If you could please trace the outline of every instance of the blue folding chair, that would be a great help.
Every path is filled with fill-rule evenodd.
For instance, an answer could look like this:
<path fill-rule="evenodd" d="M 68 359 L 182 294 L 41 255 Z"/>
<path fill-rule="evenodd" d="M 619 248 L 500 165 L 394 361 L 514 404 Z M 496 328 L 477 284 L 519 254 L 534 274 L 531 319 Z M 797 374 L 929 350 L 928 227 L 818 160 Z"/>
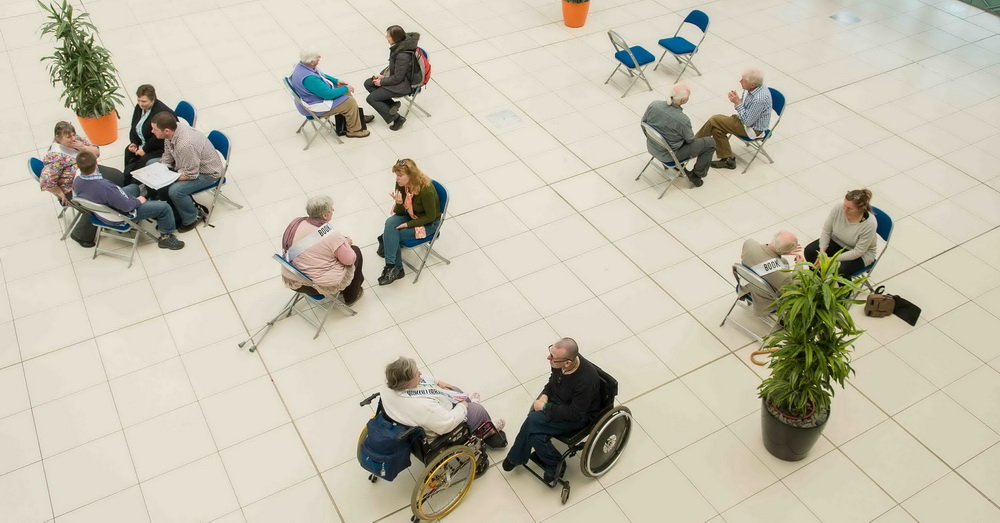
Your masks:
<path fill-rule="evenodd" d="M 179 118 L 184 118 L 191 127 L 195 127 L 197 118 L 197 112 L 193 105 L 186 101 L 181 100 L 177 105 L 174 111 L 175 115 Z"/>
<path fill-rule="evenodd" d="M 58 200 L 61 208 L 56 219 L 64 223 L 65 229 L 63 234 L 59 240 L 64 241 L 75 227 L 85 212 L 76 204 L 71 199 L 67 205 Z M 37 158 L 33 157 L 28 159 L 28 169 L 32 179 L 39 183 L 42 171 L 44 168 L 44 163 Z M 66 223 L 65 216 L 68 209 L 72 209 L 75 211 L 72 219 L 70 219 L 68 224 Z"/>
<path fill-rule="evenodd" d="M 660 162 L 663 166 L 665 170 L 664 176 L 667 182 L 666 186 L 658 199 L 662 199 L 674 180 L 683 173 L 683 170 L 690 158 L 680 161 L 673 150 L 662 136 L 654 127 L 647 123 L 641 121 L 641 127 L 647 139 L 662 148 L 668 151 L 672 160 L 668 162 Z M 635 180 L 638 181 L 649 166 L 656 158 L 652 154 L 652 150 L 647 144 L 647 149 L 650 150 L 651 158 L 637 176 Z"/>
<path fill-rule="evenodd" d="M 337 142 L 342 144 L 343 142 L 336 132 L 335 127 L 329 116 L 321 117 L 307 106 L 293 87 L 288 77 L 283 77 L 283 83 L 287 92 L 292 98 L 298 112 L 305 118 L 300 127 L 296 130 L 296 134 L 302 133 L 307 122 L 312 126 L 314 132 L 312 137 L 307 139 L 307 143 L 303 150 L 308 150 L 314 140 L 319 136 L 319 132 L 324 128 L 328 129 L 331 135 Z M 316 126 L 319 121 L 319 127 Z"/>
<path fill-rule="evenodd" d="M 894 226 L 892 218 L 883 211 L 876 207 L 872 207 L 872 212 L 877 222 L 876 234 L 883 240 L 884 244 L 882 250 L 878 254 L 875 260 L 870 264 L 852 275 L 851 278 L 855 279 L 862 276 L 867 276 L 870 278 L 872 272 L 883 255 L 887 248 Z M 867 278 L 863 283 L 870 291 L 874 292 L 874 288 Z"/>
<path fill-rule="evenodd" d="M 91 213 L 90 222 L 97 228 L 97 232 L 92 260 L 96 258 L 98 254 L 104 254 L 128 260 L 128 268 L 132 265 L 140 236 L 144 234 L 154 241 L 158 240 L 157 236 L 142 228 L 139 223 L 129 217 L 106 205 L 76 197 L 72 200 L 83 209 Z M 102 238 L 110 238 L 130 243 L 132 247 L 128 255 L 123 254 L 116 251 L 101 248 Z"/>
<path fill-rule="evenodd" d="M 413 283 L 416 283 L 426 263 L 429 256 L 432 255 L 441 260 L 446 264 L 450 264 L 450 260 L 446 259 L 434 250 L 433 247 L 439 236 L 445 220 L 448 203 L 448 194 L 443 185 L 436 181 L 432 180 L 432 183 L 438 195 L 441 213 L 436 230 L 432 235 L 421 239 L 408 240 L 401 242 L 402 247 L 408 249 L 415 249 L 423 244 L 426 247 L 423 253 L 417 255 L 420 260 L 420 264 L 419 268 L 411 264 L 403 257 L 403 263 L 413 271 L 415 271 L 415 277 Z"/>
<path fill-rule="evenodd" d="M 423 75 L 419 82 L 412 82 L 418 85 L 413 85 L 410 94 L 401 98 L 409 102 L 405 111 L 402 115 L 404 119 L 407 117 L 411 109 L 416 109 L 423 113 L 425 116 L 430 117 L 430 113 L 420 106 L 415 103 L 415 99 L 419 93 L 420 93 L 430 80 L 430 75 Z M 429 55 L 423 48 L 418 47 L 419 52 L 423 53 L 429 60 Z"/>
<path fill-rule="evenodd" d="M 763 135 L 753 139 L 737 135 L 748 147 L 757 148 L 755 153 L 742 172 L 746 173 L 750 166 L 759 154 L 763 153 L 770 163 L 774 164 L 773 160 L 764 149 L 764 146 L 769 139 L 780 122 L 786 102 L 784 95 L 775 89 L 768 87 L 772 100 L 772 110 L 777 114 L 777 119 L 770 129 L 764 131 Z"/>
<path fill-rule="evenodd" d="M 217 202 L 220 198 L 240 210 L 243 206 L 233 201 L 222 193 L 222 187 L 226 182 L 231 153 L 231 147 L 229 137 L 224 133 L 218 130 L 214 130 L 209 133 L 208 138 L 212 145 L 222 155 L 224 162 L 223 171 L 214 184 L 198 191 L 192 194 L 197 194 L 208 191 L 212 191 L 212 200 L 209 206 L 208 214 L 205 219 L 205 226 L 209 226 Z"/>
<path fill-rule="evenodd" d="M 605 82 L 606 85 L 615 74 L 624 66 L 623 72 L 627 73 L 632 79 L 622 96 L 624 98 L 635 83 L 640 77 L 646 84 L 651 92 L 652 88 L 644 74 L 644 68 L 655 60 L 655 56 L 641 46 L 628 46 L 627 42 L 615 31 L 609 30 L 608 35 L 616 51 L 613 57 L 619 62 L 615 69 Z"/>
<path fill-rule="evenodd" d="M 289 317 L 293 314 L 300 316 L 317 329 L 312 339 L 317 338 L 331 311 L 335 308 L 342 310 L 353 316 L 358 313 L 345 303 L 340 295 L 334 296 L 323 295 L 312 286 L 313 282 L 310 278 L 298 269 L 288 260 L 279 254 L 275 254 L 271 257 L 295 278 L 301 281 L 307 285 L 294 290 L 294 295 L 280 312 L 260 329 L 246 340 L 242 341 L 237 345 L 241 348 L 250 343 L 249 351 L 254 352 L 275 323 L 281 319 Z"/>
<path fill-rule="evenodd" d="M 689 65 L 700 75 L 702 74 L 692 62 L 694 56 L 698 51 L 706 35 L 709 24 L 709 16 L 701 10 L 694 10 L 682 21 L 673 37 L 662 39 L 658 42 L 665 50 L 654 68 L 656 70 L 668 52 L 683 66 L 677 78 L 679 80 Z M 701 37 L 696 44 L 678 35 L 685 24 L 690 24 L 698 28 L 701 33 Z"/>

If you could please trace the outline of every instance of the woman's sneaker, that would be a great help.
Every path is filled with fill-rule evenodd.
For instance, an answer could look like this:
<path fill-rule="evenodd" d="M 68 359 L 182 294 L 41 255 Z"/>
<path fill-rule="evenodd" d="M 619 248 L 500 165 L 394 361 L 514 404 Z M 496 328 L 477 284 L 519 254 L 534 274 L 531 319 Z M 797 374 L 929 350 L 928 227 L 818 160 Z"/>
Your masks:
<path fill-rule="evenodd" d="M 162 249 L 178 250 L 183 248 L 185 244 L 180 240 L 173 234 L 167 234 L 159 237 L 158 241 L 158 247 Z"/>

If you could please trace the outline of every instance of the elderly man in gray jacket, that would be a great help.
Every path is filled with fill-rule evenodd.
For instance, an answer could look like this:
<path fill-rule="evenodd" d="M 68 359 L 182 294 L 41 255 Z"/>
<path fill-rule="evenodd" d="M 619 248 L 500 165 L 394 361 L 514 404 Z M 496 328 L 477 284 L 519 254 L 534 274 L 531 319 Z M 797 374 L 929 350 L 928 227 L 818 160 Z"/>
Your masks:
<path fill-rule="evenodd" d="M 673 150 L 680 162 L 692 157 L 698 157 L 692 170 L 685 169 L 685 174 L 695 188 L 703 185 L 703 178 L 707 175 L 715 148 L 714 140 L 710 137 L 695 138 L 689 117 L 683 112 L 682 105 L 688 102 L 690 95 L 690 88 L 683 84 L 675 84 L 672 89 L 669 101 L 657 100 L 650 103 L 641 121 L 650 125 L 659 133 Z M 672 161 L 669 152 L 647 139 L 647 150 L 656 158 L 662 162 Z"/>

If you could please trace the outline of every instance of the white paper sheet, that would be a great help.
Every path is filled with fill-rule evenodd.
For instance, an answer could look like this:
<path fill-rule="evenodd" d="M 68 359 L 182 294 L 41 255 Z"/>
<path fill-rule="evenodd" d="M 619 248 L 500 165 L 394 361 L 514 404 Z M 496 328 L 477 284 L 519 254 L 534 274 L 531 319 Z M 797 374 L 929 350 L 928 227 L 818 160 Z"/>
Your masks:
<path fill-rule="evenodd" d="M 153 189 L 160 189 L 169 185 L 178 179 L 179 173 L 171 170 L 161 163 L 157 162 L 136 170 L 132 171 L 132 176 L 147 186 Z"/>

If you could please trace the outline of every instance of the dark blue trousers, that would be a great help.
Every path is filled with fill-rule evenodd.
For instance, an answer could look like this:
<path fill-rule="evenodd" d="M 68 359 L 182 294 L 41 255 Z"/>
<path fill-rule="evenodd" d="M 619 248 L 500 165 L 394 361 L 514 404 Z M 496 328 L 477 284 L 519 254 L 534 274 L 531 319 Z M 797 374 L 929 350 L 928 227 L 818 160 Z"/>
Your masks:
<path fill-rule="evenodd" d="M 532 448 L 537 452 L 545 466 L 546 475 L 554 475 L 562 454 L 550 443 L 553 436 L 573 433 L 583 428 L 587 424 L 587 420 L 553 422 L 547 421 L 543 411 L 531 411 L 523 423 L 506 457 L 508 461 L 516 465 L 524 464 L 528 461 Z"/>

